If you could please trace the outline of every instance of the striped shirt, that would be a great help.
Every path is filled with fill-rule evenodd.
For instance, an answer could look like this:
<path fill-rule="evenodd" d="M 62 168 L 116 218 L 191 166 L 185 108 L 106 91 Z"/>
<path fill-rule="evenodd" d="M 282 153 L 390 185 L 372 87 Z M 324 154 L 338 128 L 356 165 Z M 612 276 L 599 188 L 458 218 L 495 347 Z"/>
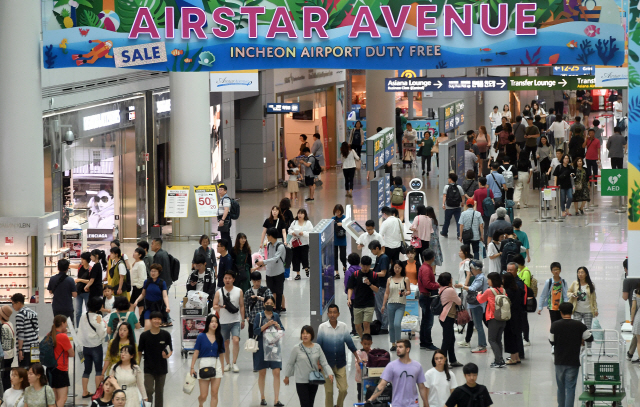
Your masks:
<path fill-rule="evenodd" d="M 38 316 L 33 310 L 23 306 L 18 312 L 16 316 L 16 325 L 17 339 L 23 341 L 22 351 L 29 352 L 32 345 L 37 345 L 39 340 Z"/>

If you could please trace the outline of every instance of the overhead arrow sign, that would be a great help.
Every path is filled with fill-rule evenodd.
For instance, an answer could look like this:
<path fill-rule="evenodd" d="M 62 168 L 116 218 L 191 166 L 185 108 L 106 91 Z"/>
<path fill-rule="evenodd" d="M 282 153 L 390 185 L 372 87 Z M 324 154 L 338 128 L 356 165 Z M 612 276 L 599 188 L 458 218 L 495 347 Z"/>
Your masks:
<path fill-rule="evenodd" d="M 439 90 L 442 86 L 442 83 L 439 81 L 437 81 L 437 86 Z"/>
<path fill-rule="evenodd" d="M 387 78 L 385 81 L 386 92 L 427 91 L 456 91 L 473 90 L 482 91 L 505 90 L 509 77 L 464 77 L 442 78 L 433 78 L 419 77 L 417 78 Z"/>
<path fill-rule="evenodd" d="M 505 87 L 506 86 L 506 82 L 503 80 L 499 80 L 501 81 L 496 83 L 499 84 L 501 88 L 501 89 Z"/>
<path fill-rule="evenodd" d="M 562 86 L 565 87 L 567 84 L 567 82 L 564 78 L 561 83 L 560 81 L 561 84 L 562 82 Z"/>

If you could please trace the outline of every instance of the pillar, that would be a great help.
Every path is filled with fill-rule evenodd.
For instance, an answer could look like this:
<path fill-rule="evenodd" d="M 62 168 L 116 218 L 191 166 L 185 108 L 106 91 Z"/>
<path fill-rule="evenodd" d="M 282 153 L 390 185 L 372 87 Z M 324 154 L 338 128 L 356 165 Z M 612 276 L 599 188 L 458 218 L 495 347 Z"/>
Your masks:
<path fill-rule="evenodd" d="M 367 135 L 375 135 L 377 127 L 393 127 L 395 130 L 395 96 L 393 92 L 385 92 L 385 78 L 390 78 L 395 77 L 395 71 L 391 70 L 366 70 L 366 91 L 367 95 L 366 112 Z"/>
<path fill-rule="evenodd" d="M 171 107 L 170 162 L 171 184 L 183 186 L 206 185 L 211 184 L 211 162 L 209 98 L 209 72 L 192 73 L 175 73 L 171 72 L 170 77 Z M 198 217 L 195 200 L 192 196 L 189 203 L 188 218 L 180 218 L 180 235 L 184 236 L 204 234 L 204 221 Z"/>
<path fill-rule="evenodd" d="M 18 59 L 4 57 L 0 58 L 0 87 L 2 94 L 0 101 L 0 151 L 2 155 L 0 162 L 0 216 L 6 217 L 29 216 L 42 216 L 44 212 L 44 168 L 43 135 L 41 104 L 41 82 L 40 75 L 42 50 L 40 42 L 41 24 L 41 0 L 2 0 L 0 4 L 0 47 L 1 55 L 15 55 L 18 49 L 20 54 Z"/>

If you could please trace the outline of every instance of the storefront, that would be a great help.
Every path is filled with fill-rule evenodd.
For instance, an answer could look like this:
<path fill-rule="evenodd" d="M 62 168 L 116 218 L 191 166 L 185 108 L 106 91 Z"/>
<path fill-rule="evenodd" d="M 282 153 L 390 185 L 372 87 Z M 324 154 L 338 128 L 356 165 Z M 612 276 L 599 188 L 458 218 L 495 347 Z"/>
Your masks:
<path fill-rule="evenodd" d="M 128 97 L 92 105 L 48 113 L 43 118 L 45 161 L 45 188 L 50 194 L 46 202 L 46 211 L 61 210 L 62 225 L 74 211 L 85 213 L 88 224 L 88 241 L 107 241 L 115 238 L 134 239 L 147 233 L 147 189 L 145 100 L 144 95 L 132 95 Z"/>

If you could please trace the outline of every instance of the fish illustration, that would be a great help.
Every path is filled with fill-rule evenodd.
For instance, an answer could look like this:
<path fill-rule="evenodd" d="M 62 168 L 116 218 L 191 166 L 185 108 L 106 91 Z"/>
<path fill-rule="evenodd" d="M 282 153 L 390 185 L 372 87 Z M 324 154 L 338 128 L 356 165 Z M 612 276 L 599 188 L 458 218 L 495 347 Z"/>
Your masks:
<path fill-rule="evenodd" d="M 90 29 L 85 29 L 79 28 L 79 33 L 80 31 L 81 36 L 86 37 L 89 32 Z"/>
<path fill-rule="evenodd" d="M 567 47 L 571 48 L 573 49 L 578 47 L 578 45 L 577 41 L 573 40 L 568 43 L 567 42 Z"/>
<path fill-rule="evenodd" d="M 179 49 L 175 49 L 171 51 L 171 55 L 175 56 L 176 57 L 180 55 L 183 55 L 184 51 Z"/>
<path fill-rule="evenodd" d="M 584 31 L 587 36 L 590 37 L 594 37 L 597 35 L 595 34 L 600 34 L 600 28 L 598 28 L 594 25 L 590 25 L 586 27 Z"/>
<path fill-rule="evenodd" d="M 496 55 L 506 55 L 509 53 L 505 52 L 496 52 Z"/>
<path fill-rule="evenodd" d="M 480 48 L 480 51 L 484 51 L 487 52 L 492 50 L 489 48 Z"/>
<path fill-rule="evenodd" d="M 493 60 L 491 59 L 482 59 L 479 61 L 484 62 L 490 62 Z"/>
<path fill-rule="evenodd" d="M 185 58 L 184 61 L 186 63 L 191 63 L 192 61 L 193 60 L 189 58 Z"/>

